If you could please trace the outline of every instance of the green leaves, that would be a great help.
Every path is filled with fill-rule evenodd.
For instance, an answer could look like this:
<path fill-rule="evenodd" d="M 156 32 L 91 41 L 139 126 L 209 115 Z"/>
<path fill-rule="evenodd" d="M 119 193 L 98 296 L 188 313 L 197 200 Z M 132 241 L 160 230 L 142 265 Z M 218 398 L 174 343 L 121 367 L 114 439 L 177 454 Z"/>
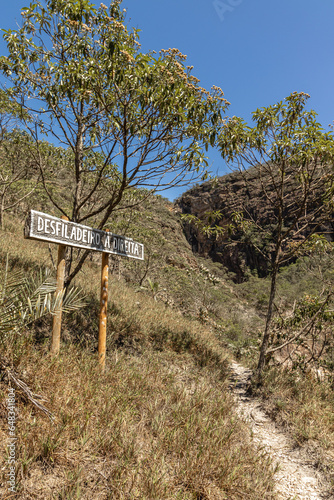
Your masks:
<path fill-rule="evenodd" d="M 309 95 L 295 92 L 276 105 L 261 109 L 257 109 L 253 114 L 254 127 L 247 126 L 241 119 L 233 117 L 221 129 L 218 142 L 222 155 L 227 161 L 231 162 L 246 150 L 253 151 L 260 161 L 262 157 L 265 161 L 277 162 L 281 161 L 300 162 L 318 157 L 329 160 L 334 158 L 334 143 L 332 134 L 324 132 L 317 121 L 315 112 L 306 110 L 306 105 Z"/>
<path fill-rule="evenodd" d="M 202 219 L 192 214 L 182 214 L 180 219 L 184 222 L 192 225 L 198 229 L 209 238 L 213 238 L 217 240 L 222 237 L 226 236 L 228 230 L 226 226 L 220 226 L 219 221 L 224 218 L 221 210 L 215 211 L 209 211 L 204 213 Z"/>
<path fill-rule="evenodd" d="M 96 10 L 91 2 L 80 0 L 56 0 L 47 2 L 45 9 L 40 1 L 23 10 L 23 27 L 17 31 L 6 31 L 5 36 L 10 56 L 1 59 L 0 68 L 12 81 L 16 88 L 16 93 L 46 102 L 45 115 L 56 116 L 62 129 L 69 128 L 65 117 L 77 119 L 79 111 L 83 112 L 87 127 L 91 127 L 91 121 L 97 119 L 106 125 L 106 113 L 115 119 L 123 117 L 125 104 L 127 108 L 127 120 L 131 125 L 130 134 L 138 133 L 142 137 L 151 130 L 153 117 L 156 130 L 164 125 L 187 134 L 188 138 L 194 135 L 204 143 L 214 145 L 216 138 L 215 128 L 221 120 L 221 113 L 228 104 L 217 86 L 211 94 L 200 87 L 196 78 L 191 75 L 191 70 L 183 65 L 184 56 L 176 49 L 163 50 L 158 58 L 152 53 L 143 54 L 138 51 L 138 30 L 128 31 L 123 22 L 123 14 L 119 8 L 119 2 L 112 2 L 109 16 L 105 5 Z M 44 44 L 39 38 L 26 36 L 37 33 L 44 33 Z"/>
<path fill-rule="evenodd" d="M 263 370 L 267 353 L 270 340 L 270 331 L 273 314 L 273 306 L 276 294 L 276 279 L 280 266 L 303 251 L 323 251 L 328 246 L 325 237 L 316 234 L 332 220 L 332 212 L 334 201 L 334 174 L 332 165 L 334 161 L 334 138 L 332 133 L 325 133 L 316 119 L 316 112 L 305 109 L 309 94 L 295 92 L 282 101 L 272 106 L 256 110 L 253 114 L 254 127 L 247 125 L 240 119 L 233 117 L 224 124 L 219 133 L 218 143 L 222 155 L 230 164 L 234 164 L 244 173 L 243 178 L 247 186 L 249 199 L 260 190 L 263 206 L 266 216 L 271 222 L 266 228 L 260 215 L 261 210 L 254 211 L 250 204 L 245 203 L 247 217 L 251 225 L 247 229 L 248 221 L 236 219 L 236 223 L 243 231 L 247 238 L 247 233 L 263 234 L 265 242 L 269 235 L 273 243 L 269 246 L 258 245 L 253 237 L 250 241 L 259 254 L 272 264 L 271 288 L 265 330 L 261 347 L 258 368 L 259 374 Z"/>
<path fill-rule="evenodd" d="M 44 189 L 58 211 L 71 214 L 72 221 L 81 222 L 93 219 L 97 227 L 103 227 L 128 190 L 136 187 L 162 190 L 177 185 L 187 185 L 191 181 L 201 178 L 207 167 L 207 159 L 203 150 L 217 143 L 217 132 L 228 104 L 219 86 L 208 91 L 199 85 L 199 81 L 192 73 L 192 67 L 185 65 L 186 57 L 178 49 L 172 48 L 155 52 L 141 53 L 138 38 L 138 30 L 126 27 L 120 0 L 112 0 L 109 10 L 103 3 L 98 9 L 88 0 L 49 0 L 45 2 L 36 1 L 23 10 L 22 28 L 4 33 L 9 55 L 0 59 L 0 70 L 12 87 L 16 102 L 21 104 L 36 119 L 30 130 L 37 144 L 41 144 L 41 135 L 51 138 L 68 150 L 72 165 L 67 171 L 66 185 L 68 189 L 61 200 L 56 198 L 47 179 L 47 167 L 40 161 Z M 94 152 L 103 158 L 92 169 L 91 164 Z M 108 165 L 118 165 L 111 180 L 108 175 Z M 73 206 L 67 206 L 70 199 Z"/>
<path fill-rule="evenodd" d="M 115 50 L 115 43 L 112 41 L 110 41 L 109 44 L 109 56 L 111 59 L 113 55 Z"/>
<path fill-rule="evenodd" d="M 64 14 L 70 19 L 75 22 L 88 22 L 91 14 L 97 13 L 93 3 L 88 0 L 48 0 L 48 7 L 53 13 L 58 14 Z M 37 9 L 36 8 L 38 4 L 33 4 L 33 9 Z"/>
<path fill-rule="evenodd" d="M 6 334 L 15 332 L 47 314 L 53 314 L 63 302 L 62 309 L 65 312 L 74 311 L 84 306 L 84 298 L 81 291 L 76 288 L 71 288 L 65 296 L 65 292 L 55 295 L 56 285 L 56 280 L 51 277 L 48 270 L 41 272 L 38 277 L 34 277 L 27 278 L 23 272 L 19 271 L 10 272 L 9 267 L 8 254 L 4 273 L 2 277 L 2 285 L 0 285 L 0 336 Z"/>

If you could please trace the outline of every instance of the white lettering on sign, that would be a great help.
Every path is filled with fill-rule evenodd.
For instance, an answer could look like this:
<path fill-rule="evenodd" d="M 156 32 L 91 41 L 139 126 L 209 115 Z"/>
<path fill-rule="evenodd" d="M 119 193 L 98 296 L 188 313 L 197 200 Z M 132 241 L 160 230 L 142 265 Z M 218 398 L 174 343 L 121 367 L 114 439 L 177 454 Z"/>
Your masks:
<path fill-rule="evenodd" d="M 131 239 L 123 236 L 116 235 L 112 233 L 96 229 L 69 221 L 63 220 L 53 216 L 32 210 L 27 219 L 25 227 L 25 237 L 28 238 L 51 242 L 80 248 L 84 248 L 108 253 L 121 255 L 141 260 L 144 260 L 144 246 L 140 243 L 135 242 Z"/>
<path fill-rule="evenodd" d="M 43 231 L 44 225 L 44 220 L 40 217 L 38 217 L 38 231 Z"/>

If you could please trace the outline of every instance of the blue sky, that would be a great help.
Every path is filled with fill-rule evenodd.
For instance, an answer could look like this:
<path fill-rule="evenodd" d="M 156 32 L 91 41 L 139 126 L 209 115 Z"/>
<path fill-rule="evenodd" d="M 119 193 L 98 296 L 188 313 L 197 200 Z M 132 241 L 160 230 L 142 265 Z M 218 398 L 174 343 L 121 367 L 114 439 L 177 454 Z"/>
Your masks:
<path fill-rule="evenodd" d="M 309 107 L 317 112 L 320 123 L 327 129 L 334 119 L 333 93 L 334 71 L 334 0 L 277 0 L 124 0 L 122 6 L 127 9 L 127 20 L 129 25 L 141 29 L 140 40 L 144 51 L 175 47 L 188 56 L 187 64 L 194 66 L 193 74 L 199 78 L 203 87 L 220 86 L 231 103 L 227 114 L 240 116 L 250 123 L 252 110 L 276 103 L 294 91 L 302 91 L 310 94 Z M 20 21 L 20 8 L 30 3 L 24 0 L 12 0 L 1 5 L 1 28 L 15 28 L 15 20 Z M 209 150 L 210 163 L 213 174 L 223 175 L 227 170 L 218 152 Z M 171 190 L 163 194 L 174 200 L 185 188 Z M 4 54 L 5 44 L 0 39 L 0 51 Z"/>

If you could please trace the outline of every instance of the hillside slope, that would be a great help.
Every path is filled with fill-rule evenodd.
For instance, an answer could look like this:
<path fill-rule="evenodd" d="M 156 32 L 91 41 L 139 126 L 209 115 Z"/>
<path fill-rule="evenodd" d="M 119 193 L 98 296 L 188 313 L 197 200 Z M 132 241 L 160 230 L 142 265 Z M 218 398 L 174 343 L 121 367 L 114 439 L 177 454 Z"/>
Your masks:
<path fill-rule="evenodd" d="M 228 391 L 229 361 L 231 351 L 249 365 L 254 363 L 264 318 L 268 279 L 250 275 L 242 284 L 235 284 L 222 264 L 194 254 L 182 231 L 178 210 L 164 198 L 155 197 L 129 212 L 118 212 L 109 223 L 109 228 L 119 234 L 124 234 L 144 243 L 146 251 L 145 262 L 137 262 L 116 257 L 110 257 L 111 288 L 108 316 L 107 371 L 102 377 L 97 370 L 97 322 L 99 306 L 100 254 L 93 253 L 76 278 L 76 283 L 86 294 L 87 306 L 78 312 L 64 317 L 61 355 L 56 361 L 49 354 L 51 323 L 47 318 L 14 336 L 2 339 L 0 354 L 2 364 L 0 388 L 1 396 L 2 480 L 6 481 L 7 410 L 5 400 L 11 370 L 34 391 L 46 398 L 45 405 L 56 417 L 53 425 L 17 388 L 17 473 L 20 499 L 47 498 L 192 499 L 241 499 L 276 498 L 274 491 L 275 474 L 270 458 L 254 445 L 247 427 L 235 414 L 235 403 Z M 332 390 L 328 384 L 312 381 L 300 372 L 286 373 L 274 368 L 266 373 L 263 388 L 252 388 L 264 400 L 268 413 L 289 432 L 298 446 L 312 442 L 314 447 L 314 463 L 330 477 L 334 474 L 330 459 L 334 446 Z M 56 246 L 23 239 L 23 219 L 7 215 L 0 239 L 0 268 L 2 273 L 7 253 L 11 269 L 34 273 L 56 261 Z M 318 283 L 305 269 L 305 262 L 298 262 L 280 273 L 279 290 L 281 304 L 288 310 L 295 297 L 317 287 Z"/>
<path fill-rule="evenodd" d="M 50 319 L 41 320 L 32 327 L 1 339 L 0 415 L 2 496 L 6 499 L 8 426 L 6 401 L 9 383 L 15 388 L 15 417 L 17 498 L 28 499 L 70 498 L 91 499 L 199 499 L 258 499 L 259 495 L 273 500 L 273 471 L 269 458 L 253 446 L 246 425 L 235 417 L 233 400 L 227 389 L 228 355 L 212 328 L 204 322 L 188 319 L 175 308 L 138 283 L 129 286 L 118 270 L 113 272 L 108 318 L 107 369 L 103 376 L 98 372 L 96 346 L 99 278 L 100 268 L 98 258 L 94 257 L 84 268 L 77 281 L 87 295 L 87 307 L 76 313 L 64 318 L 60 358 L 52 359 L 49 355 Z M 0 263 L 3 272 L 6 253 L 9 253 L 11 270 L 23 270 L 27 274 L 52 263 L 48 244 L 23 239 L 22 229 L 15 219 L 8 217 L 0 241 Z M 43 403 L 54 416 L 53 424 L 26 396 L 13 381 L 12 376 L 21 380 L 36 394 L 43 396 Z M 177 253 L 172 262 L 165 261 L 168 271 L 167 285 L 171 276 L 188 275 L 187 258 Z M 179 300 L 177 283 L 172 283 L 167 293 Z M 125 276 L 140 271 L 131 267 L 123 269 Z M 192 279 L 206 281 L 199 270 Z"/>

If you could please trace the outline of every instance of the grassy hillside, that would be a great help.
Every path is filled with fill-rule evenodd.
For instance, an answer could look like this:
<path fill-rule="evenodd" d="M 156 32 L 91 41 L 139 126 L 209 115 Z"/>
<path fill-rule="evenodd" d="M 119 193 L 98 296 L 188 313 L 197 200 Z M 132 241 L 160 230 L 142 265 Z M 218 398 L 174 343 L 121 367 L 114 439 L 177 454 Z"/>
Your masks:
<path fill-rule="evenodd" d="M 15 374 L 35 392 L 45 398 L 44 404 L 55 416 L 54 424 L 17 389 L 16 472 L 18 483 L 18 498 L 130 498 L 147 499 L 246 498 L 255 499 L 263 495 L 272 499 L 273 472 L 268 459 L 252 445 L 247 427 L 235 417 L 233 410 L 234 404 L 227 388 L 228 354 L 208 324 L 190 319 L 175 308 L 152 294 L 151 290 L 136 283 L 129 286 L 116 270 L 111 288 L 108 324 L 108 356 L 106 373 L 102 376 L 97 369 L 96 343 L 99 276 L 99 265 L 94 259 L 86 265 L 77 282 L 86 292 L 87 307 L 64 319 L 62 348 L 59 358 L 53 360 L 49 355 L 50 319 L 41 320 L 34 327 L 1 341 L 1 361 L 9 368 L 12 362 Z M 48 245 L 23 239 L 21 227 L 7 217 L 5 231 L 1 236 L 1 268 L 4 268 L 5 254 L 9 251 L 11 268 L 31 272 L 51 263 Z M 9 376 L 3 366 L 1 385 L 1 427 L 2 485 L 6 479 L 7 409 L 5 403 Z M 183 270 L 186 281 L 187 267 L 178 266 L 174 262 L 166 264 L 169 276 L 161 282 L 161 287 L 166 288 L 171 274 L 178 277 Z M 172 281 L 168 293 L 176 303 L 179 299 L 177 283 Z M 190 280 L 207 281 L 197 263 L 198 270 Z M 138 272 L 130 267 L 124 269 L 124 274 Z M 2 487 L 1 493 L 6 499 L 6 489 Z"/>
<path fill-rule="evenodd" d="M 160 197 L 155 197 L 131 212 L 119 212 L 110 223 L 110 229 L 119 234 L 124 234 L 144 243 L 146 254 L 144 263 L 116 257 L 110 257 L 110 300 L 108 308 L 107 369 L 103 376 L 97 370 L 97 341 L 99 298 L 100 255 L 96 253 L 86 262 L 75 283 L 86 295 L 87 307 L 64 317 L 61 354 L 57 360 L 49 357 L 51 319 L 47 317 L 17 335 L 1 339 L 0 354 L 3 365 L 0 386 L 2 482 L 6 480 L 7 409 L 5 402 L 8 384 L 7 366 L 36 393 L 46 398 L 44 404 L 55 416 L 54 424 L 17 389 L 17 459 L 18 498 L 206 499 L 244 499 L 273 498 L 274 471 L 267 457 L 253 445 L 248 430 L 234 413 L 234 403 L 228 389 L 228 363 L 231 356 L 237 357 L 250 366 L 254 366 L 265 312 L 269 281 L 249 272 L 248 282 L 236 285 L 221 264 L 194 255 L 183 234 L 178 215 L 171 203 Z M 291 433 L 298 445 L 312 447 L 315 462 L 329 477 L 333 476 L 334 428 L 333 414 L 334 402 L 330 380 L 317 380 L 312 374 L 284 371 L 274 366 L 267 370 L 262 387 L 253 387 L 253 391 L 262 397 L 271 416 Z M 46 266 L 52 268 L 56 258 L 56 246 L 23 239 L 22 221 L 7 215 L 0 241 L 0 275 L 8 253 L 11 268 L 33 273 Z M 332 265 L 304 259 L 282 271 L 279 280 L 280 305 L 289 312 L 296 297 L 319 290 L 322 280 L 313 273 L 319 267 L 330 276 Z"/>

